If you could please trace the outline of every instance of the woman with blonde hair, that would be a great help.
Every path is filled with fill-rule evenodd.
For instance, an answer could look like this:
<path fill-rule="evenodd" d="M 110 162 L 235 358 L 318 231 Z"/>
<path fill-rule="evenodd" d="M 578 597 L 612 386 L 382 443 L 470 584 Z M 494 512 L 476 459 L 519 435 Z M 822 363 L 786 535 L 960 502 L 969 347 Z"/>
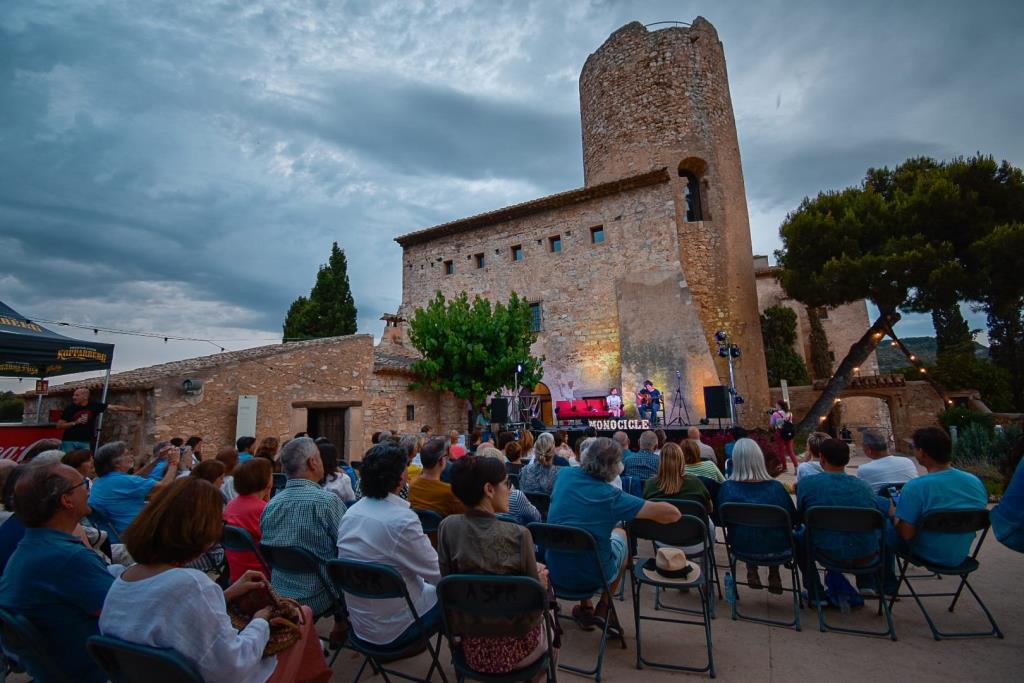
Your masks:
<path fill-rule="evenodd" d="M 278 459 L 278 451 L 280 446 L 280 442 L 278 438 L 270 436 L 263 439 L 260 444 L 255 454 L 255 457 L 261 457 L 267 459 L 273 464 L 274 472 L 282 472 L 281 465 Z"/>
<path fill-rule="evenodd" d="M 646 480 L 643 493 L 644 499 L 668 499 L 689 500 L 700 499 L 709 513 L 713 506 L 707 489 L 690 467 L 686 464 L 682 447 L 675 443 L 669 442 L 664 445 L 661 455 L 658 474 Z"/>
<path fill-rule="evenodd" d="M 520 436 L 519 441 L 523 460 L 532 460 L 534 457 L 535 439 L 531 431 L 524 429 Z"/>
<path fill-rule="evenodd" d="M 521 470 L 519 483 L 522 490 L 527 493 L 539 493 L 550 495 L 557 476 L 561 468 L 553 464 L 555 455 L 554 446 L 554 437 L 549 433 L 545 432 L 540 435 L 534 445 L 534 457 L 528 465 Z"/>

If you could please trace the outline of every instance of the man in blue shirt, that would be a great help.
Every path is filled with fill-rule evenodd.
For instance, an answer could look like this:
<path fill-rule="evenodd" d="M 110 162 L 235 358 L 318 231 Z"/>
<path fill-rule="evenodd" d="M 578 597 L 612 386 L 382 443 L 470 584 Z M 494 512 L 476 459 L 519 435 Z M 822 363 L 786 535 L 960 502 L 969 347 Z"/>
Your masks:
<path fill-rule="evenodd" d="M 628 455 L 623 458 L 623 476 L 634 477 L 645 480 L 658 474 L 660 459 L 653 451 L 657 446 L 658 440 L 654 431 L 643 431 L 638 441 L 639 451 Z"/>
<path fill-rule="evenodd" d="M 845 474 L 845 468 L 850 459 L 849 447 L 845 442 L 829 438 L 820 444 L 820 463 L 824 472 L 801 481 L 797 493 L 797 511 L 802 517 L 811 508 L 821 506 L 833 506 L 878 509 L 878 499 L 868 484 L 858 478 Z M 860 564 L 869 564 L 877 559 L 879 537 L 877 533 L 851 533 L 835 531 L 821 531 L 814 534 L 814 551 L 826 558 L 845 563 Z M 804 582 L 811 595 L 825 596 L 814 560 L 807 554 L 802 532 L 798 532 L 797 550 Z M 864 590 L 874 592 L 877 588 L 871 578 L 858 576 L 858 583 Z M 895 589 L 895 577 L 890 570 L 885 580 L 890 593 Z M 810 592 L 810 588 L 817 588 L 817 593 Z"/>
<path fill-rule="evenodd" d="M 118 533 L 122 533 L 141 511 L 147 499 L 156 490 L 173 482 L 177 475 L 179 454 L 176 448 L 167 452 L 167 467 L 160 481 L 128 473 L 135 461 L 125 442 L 117 441 L 100 446 L 94 457 L 94 465 L 98 478 L 93 482 L 89 497 L 89 504 L 107 515 Z"/>
<path fill-rule="evenodd" d="M 255 437 L 249 436 L 243 436 L 236 440 L 236 449 L 239 455 L 239 465 L 254 457 L 253 451 L 256 441 Z"/>
<path fill-rule="evenodd" d="M 17 512 L 28 528 L 0 579 L 0 606 L 28 619 L 40 632 L 47 658 L 72 681 L 106 681 L 106 677 L 86 651 L 86 641 L 90 636 L 98 634 L 97 621 L 105 598 L 114 577 L 99 556 L 85 546 L 73 532 L 79 520 L 89 513 L 87 483 L 81 474 L 69 466 L 54 464 L 30 468 L 18 481 L 15 487 L 14 501 Z M 38 672 L 29 671 L 37 680 Z"/>
<path fill-rule="evenodd" d="M 615 440 L 601 437 L 594 440 L 583 452 L 581 467 L 563 469 L 555 480 L 548 516 L 548 523 L 576 527 L 588 531 L 595 539 L 604 576 L 599 578 L 588 560 L 582 561 L 578 555 L 548 551 L 545 557 L 551 581 L 557 586 L 572 590 L 600 589 L 604 581 L 609 582 L 612 594 L 616 591 L 628 556 L 626 534 L 619 524 L 637 519 L 649 519 L 666 524 L 678 521 L 682 515 L 672 503 L 648 501 L 626 493 L 610 484 L 622 471 L 622 448 Z M 608 605 L 603 597 L 596 610 L 588 599 L 573 609 L 573 616 L 582 628 L 589 630 L 595 628 L 597 618 L 602 620 L 607 616 Z"/>
<path fill-rule="evenodd" d="M 900 494 L 898 504 L 894 504 L 891 511 L 895 518 L 894 525 L 900 540 L 912 543 L 914 553 L 928 562 L 946 566 L 959 566 L 969 554 L 975 537 L 974 533 L 951 534 L 930 532 L 919 532 L 917 527 L 927 513 L 936 510 L 959 510 L 986 509 L 988 501 L 987 492 L 982 482 L 974 475 L 952 467 L 952 446 L 949 436 L 939 427 L 928 427 L 916 431 L 913 436 L 914 454 L 919 463 L 927 470 L 927 474 L 906 482 Z"/>

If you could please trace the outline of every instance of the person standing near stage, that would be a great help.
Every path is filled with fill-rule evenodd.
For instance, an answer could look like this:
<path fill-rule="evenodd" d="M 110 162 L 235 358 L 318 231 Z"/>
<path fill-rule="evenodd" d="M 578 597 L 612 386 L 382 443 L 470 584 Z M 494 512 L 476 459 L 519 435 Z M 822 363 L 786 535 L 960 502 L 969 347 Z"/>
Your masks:
<path fill-rule="evenodd" d="M 108 410 L 112 412 L 129 412 L 138 413 L 141 409 L 109 403 L 89 402 L 90 393 L 88 388 L 78 387 L 73 391 L 71 404 L 65 408 L 56 424 L 57 428 L 64 430 L 60 449 L 66 453 L 78 449 L 92 450 L 93 446 L 92 442 L 96 434 L 97 419 L 100 414 Z"/>
<path fill-rule="evenodd" d="M 646 380 L 644 386 L 637 394 L 637 405 L 638 413 L 641 419 L 649 419 L 652 427 L 658 426 L 658 416 L 661 409 L 662 396 L 660 391 L 655 388 L 651 380 Z"/>
<path fill-rule="evenodd" d="M 622 417 L 623 411 L 623 404 L 622 399 L 617 388 L 613 387 L 609 390 L 609 394 L 606 398 L 606 403 L 609 413 L 614 417 Z"/>

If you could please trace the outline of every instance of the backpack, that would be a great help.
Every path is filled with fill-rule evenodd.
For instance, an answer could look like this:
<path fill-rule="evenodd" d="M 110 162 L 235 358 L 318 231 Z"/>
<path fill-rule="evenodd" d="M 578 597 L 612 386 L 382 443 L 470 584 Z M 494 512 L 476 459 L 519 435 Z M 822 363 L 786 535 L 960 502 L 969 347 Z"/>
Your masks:
<path fill-rule="evenodd" d="M 789 441 L 794 439 L 796 432 L 794 424 L 790 419 L 786 419 L 779 428 L 780 435 L 783 440 Z"/>

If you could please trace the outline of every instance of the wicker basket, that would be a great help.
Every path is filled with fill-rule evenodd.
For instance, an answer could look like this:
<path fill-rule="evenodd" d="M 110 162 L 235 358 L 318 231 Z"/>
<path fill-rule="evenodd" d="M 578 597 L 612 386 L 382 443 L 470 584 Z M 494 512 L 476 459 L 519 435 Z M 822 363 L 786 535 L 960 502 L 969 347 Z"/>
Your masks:
<path fill-rule="evenodd" d="M 270 586 L 264 589 L 256 589 L 249 591 L 227 605 L 227 611 L 233 626 L 240 631 L 248 625 L 256 612 L 265 607 L 272 606 L 277 614 L 272 615 L 270 623 L 270 636 L 263 653 L 264 657 L 278 654 L 298 642 L 301 637 L 301 628 L 291 619 L 293 611 L 301 609 L 297 603 L 280 597 Z"/>

